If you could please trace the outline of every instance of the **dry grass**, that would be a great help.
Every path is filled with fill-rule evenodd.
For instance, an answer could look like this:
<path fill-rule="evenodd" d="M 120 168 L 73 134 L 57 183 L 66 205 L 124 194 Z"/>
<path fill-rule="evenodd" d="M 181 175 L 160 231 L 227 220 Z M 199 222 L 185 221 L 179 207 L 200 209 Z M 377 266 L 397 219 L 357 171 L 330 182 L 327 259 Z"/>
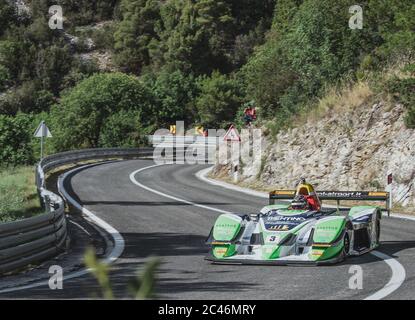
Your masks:
<path fill-rule="evenodd" d="M 360 81 L 351 85 L 344 85 L 339 88 L 337 87 L 329 87 L 323 97 L 319 99 L 316 105 L 308 110 L 312 111 L 303 112 L 300 116 L 300 124 L 304 125 L 305 123 L 313 124 L 319 121 L 323 118 L 332 116 L 338 114 L 354 112 L 353 111 L 357 108 L 363 105 L 370 103 L 374 95 L 374 94 L 367 81 Z"/>

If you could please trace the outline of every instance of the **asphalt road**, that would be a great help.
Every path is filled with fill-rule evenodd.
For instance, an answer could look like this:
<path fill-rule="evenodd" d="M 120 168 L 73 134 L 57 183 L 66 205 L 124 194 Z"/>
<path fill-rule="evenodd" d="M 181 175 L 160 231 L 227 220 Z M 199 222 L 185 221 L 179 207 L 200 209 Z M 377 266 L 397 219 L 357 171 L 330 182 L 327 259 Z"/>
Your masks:
<path fill-rule="evenodd" d="M 370 254 L 352 258 L 338 265 L 314 267 L 246 266 L 214 265 L 204 259 L 208 250 L 204 242 L 219 212 L 171 199 L 142 188 L 132 183 L 129 176 L 133 171 L 154 165 L 151 160 L 133 160 L 100 165 L 81 171 L 73 176 L 67 183 L 74 197 L 88 209 L 119 231 L 125 240 L 125 251 L 112 267 L 111 279 L 117 297 L 127 297 L 126 284 L 151 256 L 159 256 L 162 262 L 157 275 L 156 293 L 159 298 L 176 299 L 363 299 L 383 288 L 389 282 L 393 271 L 384 261 Z M 266 204 L 263 199 L 201 182 L 194 174 L 207 166 L 167 165 L 147 169 L 136 174 L 135 179 L 147 187 L 162 193 L 209 207 L 241 213 L 256 212 Z M 415 287 L 415 221 L 392 218 L 383 218 L 380 251 L 394 258 L 406 269 L 406 281 L 386 299 L 413 299 Z M 1 298 L 93 298 L 99 296 L 99 290 L 94 279 L 88 275 L 65 281 L 63 290 L 51 290 L 46 286 L 0 295 Z M 350 268 L 354 264 L 363 268 L 363 290 L 353 290 L 349 289 Z"/>

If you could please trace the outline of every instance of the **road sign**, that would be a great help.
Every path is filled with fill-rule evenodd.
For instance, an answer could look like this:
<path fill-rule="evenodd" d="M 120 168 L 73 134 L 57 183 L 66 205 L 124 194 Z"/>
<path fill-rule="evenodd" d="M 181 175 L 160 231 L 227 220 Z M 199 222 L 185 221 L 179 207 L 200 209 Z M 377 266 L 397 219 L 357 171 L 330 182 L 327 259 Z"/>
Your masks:
<path fill-rule="evenodd" d="M 170 133 L 174 135 L 176 134 L 177 128 L 176 130 L 176 125 L 171 125 L 170 128 Z"/>
<path fill-rule="evenodd" d="M 387 184 L 390 185 L 393 183 L 393 175 L 391 172 L 387 177 Z"/>
<path fill-rule="evenodd" d="M 239 142 L 241 141 L 241 139 L 234 125 L 231 125 L 224 137 L 224 141 L 228 141 Z"/>
<path fill-rule="evenodd" d="M 43 159 L 44 142 L 44 138 L 51 138 L 52 136 L 51 132 L 50 131 L 43 120 L 42 120 L 35 132 L 34 135 L 36 137 L 41 138 L 41 159 Z"/>
<path fill-rule="evenodd" d="M 34 136 L 37 137 L 41 137 L 39 138 L 46 137 L 51 138 L 52 136 L 51 132 L 50 131 L 46 125 L 44 121 L 41 121 L 41 122 L 35 132 Z"/>

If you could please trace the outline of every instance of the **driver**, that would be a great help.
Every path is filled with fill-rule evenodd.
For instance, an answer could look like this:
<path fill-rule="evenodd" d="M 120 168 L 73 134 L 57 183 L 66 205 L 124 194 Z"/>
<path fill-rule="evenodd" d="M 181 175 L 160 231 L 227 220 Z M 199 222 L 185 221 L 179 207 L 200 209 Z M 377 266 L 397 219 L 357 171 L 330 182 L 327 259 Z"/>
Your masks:
<path fill-rule="evenodd" d="M 291 209 L 296 210 L 310 210 L 310 205 L 305 196 L 303 195 L 296 195 L 292 201 L 291 204 Z"/>

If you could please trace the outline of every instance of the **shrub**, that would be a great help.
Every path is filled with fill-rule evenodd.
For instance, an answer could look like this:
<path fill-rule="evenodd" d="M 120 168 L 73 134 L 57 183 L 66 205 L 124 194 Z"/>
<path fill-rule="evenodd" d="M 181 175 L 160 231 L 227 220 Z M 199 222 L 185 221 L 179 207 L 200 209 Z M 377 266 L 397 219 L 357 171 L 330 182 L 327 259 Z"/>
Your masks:
<path fill-rule="evenodd" d="M 30 143 L 33 132 L 31 132 L 32 126 L 31 116 L 20 113 L 13 117 L 11 116 L 0 115 L 0 166 L 26 164 L 30 164 L 34 162 L 33 155 L 33 151 Z"/>
<path fill-rule="evenodd" d="M 9 72 L 7 68 L 1 65 L 0 66 L 0 92 L 6 88 L 10 80 L 10 76 Z"/>
<path fill-rule="evenodd" d="M 109 116 L 106 120 L 102 128 L 99 140 L 99 147 L 120 147 L 124 148 L 131 147 L 138 147 L 146 144 L 146 140 L 145 133 L 141 125 L 141 115 L 139 111 L 120 110 L 122 111 Z"/>
<path fill-rule="evenodd" d="M 415 128 L 415 78 L 413 77 L 401 79 L 395 77 L 387 82 L 387 89 L 390 94 L 392 94 L 393 99 L 397 102 L 402 103 L 406 107 L 407 111 L 405 118 L 405 122 L 408 128 Z"/>
<path fill-rule="evenodd" d="M 141 115 L 141 122 L 144 127 L 152 123 L 152 116 L 153 96 L 136 77 L 127 75 L 120 73 L 108 73 L 106 74 L 96 74 L 82 81 L 71 90 L 67 91 L 63 96 L 60 104 L 55 105 L 52 109 L 52 127 L 55 133 L 54 145 L 58 151 L 88 147 L 98 147 L 102 131 L 111 115 L 115 114 L 121 111 L 135 111 Z"/>
<path fill-rule="evenodd" d="M 48 111 L 51 106 L 54 102 L 54 97 L 52 93 L 46 90 L 42 90 L 35 82 L 29 81 L 30 82 L 25 82 L 19 87 L 10 90 L 5 93 L 0 99 L 0 114 L 13 115 L 19 112 L 28 113 L 37 113 L 43 111 Z"/>
<path fill-rule="evenodd" d="M 171 72 L 164 70 L 157 75 L 153 75 L 149 74 L 144 77 L 146 85 L 155 96 L 156 102 L 156 106 L 154 112 L 157 126 L 160 127 L 171 125 L 177 120 L 182 120 L 186 122 L 191 122 L 197 115 L 194 105 L 194 101 L 198 93 L 198 90 L 195 79 L 192 75 L 186 76 L 183 72 L 179 71 Z"/>
<path fill-rule="evenodd" d="M 195 102 L 201 124 L 202 124 L 206 127 L 218 129 L 227 127 L 230 122 L 233 122 L 236 114 L 242 103 L 242 91 L 238 83 L 235 79 L 230 78 L 217 72 L 213 72 L 212 77 L 203 77 L 199 78 L 198 82 L 200 93 Z"/>

